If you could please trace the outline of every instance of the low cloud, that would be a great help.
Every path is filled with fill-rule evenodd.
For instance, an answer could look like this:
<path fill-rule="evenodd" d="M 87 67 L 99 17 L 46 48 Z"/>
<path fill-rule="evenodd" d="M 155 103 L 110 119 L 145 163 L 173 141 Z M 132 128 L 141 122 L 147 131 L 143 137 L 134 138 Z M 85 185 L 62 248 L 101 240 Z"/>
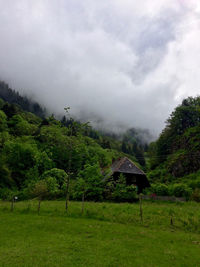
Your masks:
<path fill-rule="evenodd" d="M 70 106 L 72 114 L 80 118 L 91 120 L 96 127 L 102 125 L 106 128 L 111 128 L 115 131 L 131 127 L 148 128 L 155 134 L 159 133 L 164 126 L 164 122 L 175 106 L 181 102 L 182 98 L 199 93 L 200 77 L 199 73 L 200 63 L 200 6 L 194 0 L 157 0 L 153 1 L 147 0 L 139 2 L 135 0 L 104 0 L 100 1 L 84 0 L 67 0 L 50 1 L 30 0 L 6 1 L 0 0 L 0 34 L 1 38 L 0 47 L 0 79 L 4 80 L 22 93 L 31 96 L 57 114 L 62 114 L 65 106 Z"/>

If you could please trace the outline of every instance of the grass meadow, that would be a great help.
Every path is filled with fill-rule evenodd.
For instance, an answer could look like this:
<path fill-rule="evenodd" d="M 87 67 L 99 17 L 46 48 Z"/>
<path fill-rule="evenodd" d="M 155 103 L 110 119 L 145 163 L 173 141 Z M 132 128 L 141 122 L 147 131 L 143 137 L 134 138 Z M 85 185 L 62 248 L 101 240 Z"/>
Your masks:
<path fill-rule="evenodd" d="M 25 201 L 15 203 L 13 213 L 10 209 L 11 205 L 9 202 L 0 201 L 0 266 L 81 266 L 122 266 L 126 267 L 149 266 L 196 266 L 200 267 L 200 204 L 191 202 L 183 203 L 171 203 L 143 201 L 143 223 L 140 219 L 140 214 L 139 203 L 130 204 L 100 203 L 86 202 L 83 215 L 81 212 L 81 202 L 70 202 L 69 210 L 66 214 L 64 201 L 42 201 L 40 215 L 37 214 L 37 201 Z"/>

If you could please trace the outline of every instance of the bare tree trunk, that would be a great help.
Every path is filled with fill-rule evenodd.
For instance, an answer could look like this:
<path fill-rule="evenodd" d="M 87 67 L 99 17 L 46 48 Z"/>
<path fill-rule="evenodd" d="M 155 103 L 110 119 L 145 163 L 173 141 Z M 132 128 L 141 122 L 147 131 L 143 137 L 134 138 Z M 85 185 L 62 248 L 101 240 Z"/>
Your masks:
<path fill-rule="evenodd" d="M 66 188 L 66 198 L 65 207 L 66 211 L 68 210 L 69 202 L 69 188 L 70 182 L 71 168 L 72 152 L 72 141 L 70 140 L 70 152 L 69 157 L 68 168 L 68 172 L 67 172 L 68 174 Z M 72 137 L 72 130 L 71 128 L 70 138 Z"/>
<path fill-rule="evenodd" d="M 40 213 L 40 211 L 41 199 L 39 199 L 38 204 L 38 216 Z"/>
<path fill-rule="evenodd" d="M 142 194 L 139 195 L 140 207 L 140 215 L 141 223 L 143 223 L 143 215 L 142 202 Z"/>
<path fill-rule="evenodd" d="M 66 199 L 65 206 L 66 212 L 68 210 L 69 202 L 69 190 L 70 178 L 70 174 L 69 174 L 67 179 L 66 190 Z"/>
<path fill-rule="evenodd" d="M 83 190 L 82 199 L 82 211 L 81 212 L 83 216 L 84 208 L 84 202 L 85 194 Z"/>

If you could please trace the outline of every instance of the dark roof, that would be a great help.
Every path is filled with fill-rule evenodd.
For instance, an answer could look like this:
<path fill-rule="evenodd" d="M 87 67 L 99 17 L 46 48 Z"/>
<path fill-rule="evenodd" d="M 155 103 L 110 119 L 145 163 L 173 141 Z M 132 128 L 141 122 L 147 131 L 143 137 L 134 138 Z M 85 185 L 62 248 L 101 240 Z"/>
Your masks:
<path fill-rule="evenodd" d="M 141 175 L 145 175 L 145 173 L 139 168 L 129 159 L 126 157 L 118 159 L 114 162 L 113 163 L 111 167 L 112 173 L 112 174 L 116 172 L 127 173 Z"/>

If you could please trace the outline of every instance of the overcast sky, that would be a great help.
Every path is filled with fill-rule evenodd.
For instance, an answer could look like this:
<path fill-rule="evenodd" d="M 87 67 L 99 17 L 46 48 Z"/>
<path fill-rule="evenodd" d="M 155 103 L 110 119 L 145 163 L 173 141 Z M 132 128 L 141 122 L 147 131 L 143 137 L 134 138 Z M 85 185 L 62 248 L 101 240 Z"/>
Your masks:
<path fill-rule="evenodd" d="M 195 96 L 200 93 L 200 2 L 196 0 L 100 0 L 0 0 L 0 79 L 5 81 L 21 92 L 32 96 L 55 113 L 62 113 L 65 106 L 70 106 L 72 113 L 99 123 L 103 120 L 105 125 L 111 127 L 133 127 L 148 128 L 158 134 L 164 126 L 165 121 L 173 109 L 185 96 Z"/>

